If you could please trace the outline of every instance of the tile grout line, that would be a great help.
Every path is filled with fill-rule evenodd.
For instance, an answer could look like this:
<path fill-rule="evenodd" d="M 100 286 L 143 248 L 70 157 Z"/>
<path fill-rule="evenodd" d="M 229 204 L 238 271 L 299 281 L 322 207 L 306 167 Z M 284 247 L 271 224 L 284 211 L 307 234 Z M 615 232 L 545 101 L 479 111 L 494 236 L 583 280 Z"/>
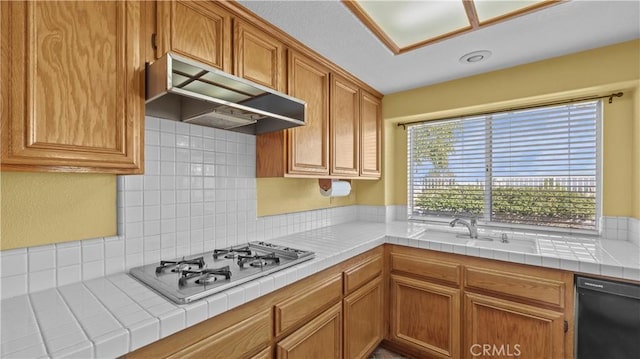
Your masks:
<path fill-rule="evenodd" d="M 27 303 L 28 301 L 30 311 L 34 318 L 38 331 L 39 336 L 47 354 L 50 354 L 50 351 L 49 346 L 44 337 L 41 325 L 37 315 L 31 302 L 31 293 L 26 296 Z"/>
<path fill-rule="evenodd" d="M 132 342 L 131 337 L 131 330 L 120 321 L 104 303 L 85 283 L 85 281 L 83 281 L 82 283 L 81 281 L 81 286 L 85 288 L 88 293 L 98 302 L 111 318 L 113 318 L 121 327 L 121 328 L 126 330 L 128 334 L 129 341 L 128 350 L 131 351 L 131 346 Z M 94 346 L 95 348 L 95 343 Z"/>
<path fill-rule="evenodd" d="M 58 288 L 56 288 L 56 291 L 59 296 L 66 307 L 78 325 L 82 330 L 82 333 L 85 337 L 91 344 L 92 346 L 92 350 L 94 357 L 97 357 L 97 346 L 95 342 L 89 337 L 86 329 L 82 324 L 75 312 L 72 310 L 64 295 L 60 292 Z M 83 285 L 81 281 L 81 285 Z"/>

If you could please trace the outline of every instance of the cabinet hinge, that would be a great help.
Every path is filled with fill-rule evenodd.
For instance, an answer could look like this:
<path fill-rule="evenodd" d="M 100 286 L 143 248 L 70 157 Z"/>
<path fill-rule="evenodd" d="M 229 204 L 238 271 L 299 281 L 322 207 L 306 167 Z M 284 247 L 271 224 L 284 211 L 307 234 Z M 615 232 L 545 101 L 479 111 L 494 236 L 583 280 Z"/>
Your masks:
<path fill-rule="evenodd" d="M 564 329 L 564 333 L 567 333 L 569 328 L 568 321 L 566 320 L 564 320 L 563 327 Z"/>
<path fill-rule="evenodd" d="M 152 47 L 155 51 L 157 48 L 157 34 L 155 33 L 154 32 L 151 36 L 151 41 Z"/>

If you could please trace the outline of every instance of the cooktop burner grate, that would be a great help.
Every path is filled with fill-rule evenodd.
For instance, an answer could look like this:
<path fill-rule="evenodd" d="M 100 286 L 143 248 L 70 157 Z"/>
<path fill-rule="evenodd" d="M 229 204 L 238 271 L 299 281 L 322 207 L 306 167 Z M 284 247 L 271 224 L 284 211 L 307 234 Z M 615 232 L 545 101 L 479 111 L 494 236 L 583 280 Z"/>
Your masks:
<path fill-rule="evenodd" d="M 155 270 L 158 274 L 168 270 L 172 272 L 181 272 L 187 270 L 191 270 L 195 265 L 199 268 L 203 268 L 205 264 L 203 257 L 200 257 L 188 260 L 172 261 L 168 261 L 162 260 L 159 267 L 158 265 Z"/>
<path fill-rule="evenodd" d="M 193 256 L 172 260 L 163 260 L 159 263 L 146 265 L 131 269 L 130 274 L 148 286 L 177 303 L 181 304 L 190 302 L 219 292 L 286 268 L 316 257 L 313 252 L 293 248 L 262 241 L 257 241 L 241 245 L 218 249 Z"/>

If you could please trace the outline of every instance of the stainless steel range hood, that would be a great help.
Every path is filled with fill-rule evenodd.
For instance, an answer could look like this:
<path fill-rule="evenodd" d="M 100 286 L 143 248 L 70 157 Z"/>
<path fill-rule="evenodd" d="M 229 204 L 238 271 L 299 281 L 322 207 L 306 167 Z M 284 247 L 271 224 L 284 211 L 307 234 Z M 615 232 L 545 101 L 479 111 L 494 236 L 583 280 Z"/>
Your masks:
<path fill-rule="evenodd" d="M 259 134 L 281 130 L 305 124 L 306 103 L 268 88 L 234 76 L 208 66 L 169 52 L 146 68 L 146 115 L 251 134 Z"/>

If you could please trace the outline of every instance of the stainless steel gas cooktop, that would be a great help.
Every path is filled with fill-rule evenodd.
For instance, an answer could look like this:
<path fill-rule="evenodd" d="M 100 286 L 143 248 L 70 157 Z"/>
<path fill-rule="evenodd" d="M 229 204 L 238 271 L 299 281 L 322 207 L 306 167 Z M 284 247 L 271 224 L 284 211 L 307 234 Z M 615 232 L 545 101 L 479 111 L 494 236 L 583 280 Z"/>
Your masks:
<path fill-rule="evenodd" d="M 297 264 L 315 257 L 313 252 L 273 244 L 261 241 L 257 241 L 242 245 L 219 249 L 201 254 L 173 260 L 163 260 L 159 263 L 146 265 L 131 269 L 130 274 L 158 292 L 175 302 L 181 304 L 187 303 L 216 293 Z"/>

